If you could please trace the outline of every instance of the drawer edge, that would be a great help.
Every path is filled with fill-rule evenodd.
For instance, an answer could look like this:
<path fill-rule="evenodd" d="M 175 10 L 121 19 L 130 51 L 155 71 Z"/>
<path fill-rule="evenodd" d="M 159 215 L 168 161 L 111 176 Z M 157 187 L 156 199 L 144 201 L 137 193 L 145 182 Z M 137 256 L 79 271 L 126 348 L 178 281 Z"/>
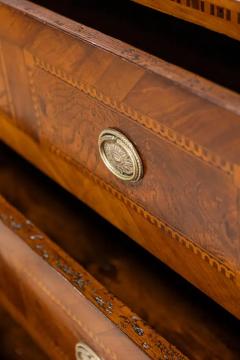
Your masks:
<path fill-rule="evenodd" d="M 15 0 L 0 0 L 0 6 L 3 6 L 10 10 L 15 10 L 39 22 L 46 24 L 94 46 L 100 48 L 105 51 L 112 53 L 138 66 L 163 77 L 171 81 L 177 85 L 198 96 L 206 100 L 240 116 L 240 95 L 231 90 L 227 89 L 189 71 L 175 65 L 167 62 L 134 47 L 110 36 L 90 28 L 75 21 L 67 18 L 26 0 L 19 1 Z"/>

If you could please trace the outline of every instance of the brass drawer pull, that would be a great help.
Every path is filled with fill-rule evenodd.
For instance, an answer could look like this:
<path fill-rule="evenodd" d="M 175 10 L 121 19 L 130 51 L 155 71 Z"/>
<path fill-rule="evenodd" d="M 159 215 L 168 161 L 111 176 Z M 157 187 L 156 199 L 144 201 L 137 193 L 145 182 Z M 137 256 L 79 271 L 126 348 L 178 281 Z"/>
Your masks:
<path fill-rule="evenodd" d="M 76 360 L 102 360 L 96 354 L 90 347 L 83 343 L 80 342 L 76 344 Z"/>
<path fill-rule="evenodd" d="M 102 131 L 99 137 L 99 149 L 101 157 L 104 163 L 109 170 L 118 178 L 125 181 L 132 182 L 137 182 L 142 178 L 143 174 L 143 167 L 141 159 L 136 149 L 133 144 L 129 141 L 127 137 L 120 132 L 114 129 L 109 128 Z"/>

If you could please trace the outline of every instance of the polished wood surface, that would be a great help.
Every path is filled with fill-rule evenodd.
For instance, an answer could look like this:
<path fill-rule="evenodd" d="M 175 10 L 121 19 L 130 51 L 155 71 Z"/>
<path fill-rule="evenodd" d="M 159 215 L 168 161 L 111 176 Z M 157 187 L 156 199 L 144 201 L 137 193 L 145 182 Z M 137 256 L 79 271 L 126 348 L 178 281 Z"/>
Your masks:
<path fill-rule="evenodd" d="M 240 293 L 239 286 L 240 253 L 239 238 L 239 206 L 238 202 L 240 178 L 239 174 L 240 98 L 238 94 L 149 55 L 79 24 L 25 1 L 1 0 L 0 12 L 1 72 L 0 84 L 3 89 L 0 106 L 8 115 L 2 115 L 0 133 L 1 138 L 110 221 L 237 316 L 240 317 L 239 300 Z M 100 160 L 97 141 L 100 131 L 109 126 L 117 128 L 127 135 L 137 148 L 143 160 L 145 172 L 144 179 L 135 186 L 125 185 L 111 175 Z"/>
<path fill-rule="evenodd" d="M 240 355 L 239 335 L 240 327 L 240 322 L 225 311 L 152 256 L 146 252 L 128 238 L 75 198 L 44 176 L 18 156 L 2 145 L 0 149 L 0 191 L 9 201 L 42 229 L 63 249 L 77 260 L 93 276 L 110 291 L 145 320 L 149 324 L 191 359 L 198 360 L 209 359 L 238 360 Z"/>
<path fill-rule="evenodd" d="M 34 3 L 42 5 L 58 14 L 64 15 L 64 17 L 48 16 L 47 21 L 51 24 L 61 28 L 62 23 L 70 34 L 79 36 L 79 28 L 76 23 L 81 24 L 81 33 L 82 39 L 97 44 L 101 47 L 142 66 L 159 73 L 172 80 L 176 80 L 183 85 L 187 84 L 198 92 L 202 90 L 210 96 L 215 96 L 216 88 L 210 88 L 198 77 L 196 82 L 194 76 L 181 70 L 185 69 L 232 90 L 239 92 L 238 66 L 239 62 L 239 42 L 206 29 L 183 21 L 127 0 L 115 2 L 92 0 L 83 0 L 79 2 L 64 0 L 34 0 Z M 136 56 L 132 46 L 145 51 L 144 55 L 138 51 Z M 23 2 L 16 1 L 17 8 L 23 8 Z M 176 68 L 166 62 L 176 65 L 182 68 L 178 73 Z M 146 53 L 157 56 L 158 62 L 148 55 Z M 41 11 L 38 7 L 37 18 L 41 17 Z M 31 13 L 31 7 L 26 6 L 27 12 Z M 32 11 L 32 15 L 36 14 L 36 5 Z M 42 21 L 46 16 L 46 9 L 42 15 Z M 111 35 L 112 40 L 105 36 L 103 34 Z M 66 18 L 74 20 L 76 25 L 71 21 Z M 158 66 L 161 62 L 162 69 Z M 126 44 L 120 43 L 117 39 Z"/>
<path fill-rule="evenodd" d="M 141 4 L 163 12 L 208 28 L 234 38 L 240 41 L 240 4 L 238 0 L 132 0 Z"/>

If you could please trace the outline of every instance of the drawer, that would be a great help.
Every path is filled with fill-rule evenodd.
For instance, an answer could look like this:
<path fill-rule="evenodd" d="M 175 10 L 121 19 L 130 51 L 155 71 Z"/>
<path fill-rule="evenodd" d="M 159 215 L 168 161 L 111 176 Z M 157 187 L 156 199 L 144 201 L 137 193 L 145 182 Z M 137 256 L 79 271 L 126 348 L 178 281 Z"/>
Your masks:
<path fill-rule="evenodd" d="M 0 83 L 2 87 L 0 106 L 2 110 L 0 136 L 7 143 L 108 220 L 238 317 L 240 317 L 239 298 L 240 241 L 239 236 L 239 144 L 240 128 L 239 65 L 239 42 L 152 11 L 131 2 L 104 7 L 96 1 L 76 3 L 37 1 L 55 11 L 51 12 L 31 2 L 9 0 L 0 2 L 0 24 L 1 64 Z M 108 128 L 121 131 L 120 140 L 127 138 L 136 150 L 141 170 L 135 180 L 142 175 L 141 179 L 135 183 L 120 180 L 106 167 L 99 154 L 99 135 Z M 114 149 L 122 162 L 130 160 L 118 149 Z M 57 13 L 64 13 L 68 18 L 63 17 Z M 138 50 L 131 45 L 136 46 L 146 51 Z M 121 42 L 118 38 L 132 44 Z"/>
<path fill-rule="evenodd" d="M 1 218 L 0 225 L 0 302 L 27 331 L 52 359 L 75 359 L 74 350 L 76 343 L 81 342 L 90 346 L 101 359 L 188 359 L 207 359 L 238 360 L 240 356 L 239 334 L 240 322 L 176 274 L 75 198 L 44 176 L 1 143 L 0 148 L 0 193 L 8 200 L 0 199 Z"/>

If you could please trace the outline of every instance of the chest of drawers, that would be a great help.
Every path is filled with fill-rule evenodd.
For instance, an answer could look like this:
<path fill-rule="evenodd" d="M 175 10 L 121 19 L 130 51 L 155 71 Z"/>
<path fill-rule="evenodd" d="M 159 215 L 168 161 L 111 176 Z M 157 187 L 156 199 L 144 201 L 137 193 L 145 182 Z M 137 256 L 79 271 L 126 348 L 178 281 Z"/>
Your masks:
<path fill-rule="evenodd" d="M 239 13 L 239 6 L 235 0 L 230 24 L 222 27 L 224 36 L 127 1 L 117 4 L 103 4 L 93 0 L 89 2 L 0 0 L 0 79 L 1 139 L 61 185 L 154 255 L 239 318 L 240 282 L 239 193 L 240 175 L 239 164 L 240 142 L 239 50 L 238 35 L 240 25 L 233 15 Z M 206 16 L 206 28 L 219 31 L 223 21 L 227 21 L 225 16 L 210 26 Z M 177 16 L 189 21 L 188 12 L 181 13 L 182 4 L 176 4 Z M 190 11 L 201 11 L 193 6 Z M 159 9 L 172 15 L 169 10 Z M 193 21 L 202 25 L 201 21 Z"/>

